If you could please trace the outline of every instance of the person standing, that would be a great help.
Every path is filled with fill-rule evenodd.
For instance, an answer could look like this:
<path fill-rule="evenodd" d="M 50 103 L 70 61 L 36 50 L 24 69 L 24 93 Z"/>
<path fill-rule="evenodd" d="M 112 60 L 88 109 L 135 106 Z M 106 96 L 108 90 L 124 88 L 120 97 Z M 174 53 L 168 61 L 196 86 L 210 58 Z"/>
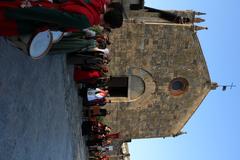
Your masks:
<path fill-rule="evenodd" d="M 101 15 L 99 12 L 89 5 L 86 6 L 81 0 L 72 2 L 70 1 L 62 4 L 53 4 L 49 2 L 43 1 L 35 2 L 29 1 L 30 5 L 23 6 L 21 0 L 16 0 L 16 2 L 0 2 L 0 36 L 13 36 L 25 34 L 30 34 L 48 29 L 54 30 L 58 30 L 66 32 L 78 32 L 86 28 L 99 24 L 105 27 L 116 28 L 121 27 L 123 19 L 122 15 L 119 11 L 115 10 L 111 10 Z"/>

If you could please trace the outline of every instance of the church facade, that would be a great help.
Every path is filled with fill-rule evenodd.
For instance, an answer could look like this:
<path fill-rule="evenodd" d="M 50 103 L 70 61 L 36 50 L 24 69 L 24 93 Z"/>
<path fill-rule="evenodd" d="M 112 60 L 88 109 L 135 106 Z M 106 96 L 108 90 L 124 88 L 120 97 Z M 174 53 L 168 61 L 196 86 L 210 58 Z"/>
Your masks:
<path fill-rule="evenodd" d="M 182 133 L 182 129 L 197 109 L 209 92 L 213 87 L 200 43 L 197 34 L 198 29 L 205 29 L 205 27 L 196 26 L 194 22 L 201 22 L 203 19 L 196 17 L 203 14 L 192 10 L 182 11 L 163 11 L 152 8 L 144 7 L 144 1 L 138 0 L 134 1 L 124 1 L 124 5 L 126 13 L 126 18 L 122 28 L 114 30 L 110 38 L 112 42 L 110 49 L 112 56 L 112 60 L 110 64 L 110 71 L 113 79 L 109 82 L 109 89 L 111 96 L 112 103 L 105 107 L 112 113 L 104 119 L 104 122 L 113 128 L 114 132 L 120 132 L 121 137 L 116 145 L 120 145 L 124 142 L 128 142 L 132 139 L 162 137 L 176 136 Z M 121 152 L 119 146 L 119 153 Z"/>

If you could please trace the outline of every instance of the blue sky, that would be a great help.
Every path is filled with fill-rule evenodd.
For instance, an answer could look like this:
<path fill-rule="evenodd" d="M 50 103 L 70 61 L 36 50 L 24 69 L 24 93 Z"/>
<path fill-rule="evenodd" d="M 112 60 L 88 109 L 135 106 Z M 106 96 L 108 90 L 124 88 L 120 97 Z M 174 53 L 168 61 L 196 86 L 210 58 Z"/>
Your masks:
<path fill-rule="evenodd" d="M 131 160 L 240 160 L 240 112 L 239 99 L 240 101 L 239 80 L 240 76 L 238 71 L 239 67 L 240 33 L 240 1 L 236 0 L 224 0 L 220 1 L 214 0 L 173 0 L 169 1 L 159 0 L 145 0 L 145 5 L 151 7 L 162 9 L 170 9 L 182 10 L 191 9 L 207 13 L 207 15 L 201 17 L 207 21 L 199 24 L 203 26 L 208 26 L 209 30 L 205 31 L 199 31 L 198 34 L 207 63 L 212 81 L 221 84 L 229 84 L 233 83 L 238 86 L 234 89 L 223 92 L 219 89 L 211 92 L 206 98 L 192 118 L 183 129 L 188 134 L 173 138 L 165 138 L 134 140 L 129 144 L 131 156 Z"/>

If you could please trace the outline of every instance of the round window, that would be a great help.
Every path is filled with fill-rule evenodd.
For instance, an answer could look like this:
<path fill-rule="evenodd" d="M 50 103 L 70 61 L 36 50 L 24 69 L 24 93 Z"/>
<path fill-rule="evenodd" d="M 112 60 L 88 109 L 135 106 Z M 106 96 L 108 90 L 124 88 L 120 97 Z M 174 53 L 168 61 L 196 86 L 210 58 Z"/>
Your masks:
<path fill-rule="evenodd" d="M 171 94 L 171 95 L 176 96 L 180 95 L 186 92 L 188 89 L 189 84 L 187 80 L 183 78 L 179 77 L 174 79 L 170 82 L 169 86 L 169 90 Z"/>

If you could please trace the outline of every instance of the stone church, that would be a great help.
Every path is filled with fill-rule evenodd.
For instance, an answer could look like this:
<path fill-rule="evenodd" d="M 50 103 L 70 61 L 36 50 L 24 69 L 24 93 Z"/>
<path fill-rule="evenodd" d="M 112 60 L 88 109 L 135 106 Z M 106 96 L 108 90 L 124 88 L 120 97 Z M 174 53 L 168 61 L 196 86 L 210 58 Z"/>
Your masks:
<path fill-rule="evenodd" d="M 112 55 L 112 60 L 110 64 L 112 79 L 109 83 L 109 87 L 112 103 L 106 107 L 111 113 L 104 121 L 113 128 L 115 132 L 120 132 L 120 140 L 116 143 L 117 153 L 118 157 L 124 157 L 119 146 L 123 143 L 131 141 L 133 139 L 176 136 L 182 133 L 181 130 L 197 109 L 209 92 L 214 86 L 210 78 L 208 70 L 197 34 L 198 30 L 208 28 L 195 25 L 195 23 L 205 21 L 198 16 L 205 14 L 191 10 L 183 11 L 165 11 L 147 7 L 144 7 L 144 0 L 121 0 L 125 10 L 125 17 L 124 24 L 122 28 L 114 30 L 110 38 L 112 42 L 110 48 Z"/>

